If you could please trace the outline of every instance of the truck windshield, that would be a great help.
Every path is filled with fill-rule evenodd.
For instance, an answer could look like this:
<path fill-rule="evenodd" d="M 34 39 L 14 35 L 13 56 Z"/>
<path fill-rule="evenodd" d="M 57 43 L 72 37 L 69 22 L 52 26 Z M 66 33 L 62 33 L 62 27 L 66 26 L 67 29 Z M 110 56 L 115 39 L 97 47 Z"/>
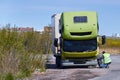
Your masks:
<path fill-rule="evenodd" d="M 93 39 L 87 40 L 78 40 L 80 41 L 76 40 L 77 41 L 69 40 L 64 40 L 63 45 L 63 50 L 67 52 L 80 52 L 89 51 L 93 51 L 97 49 L 97 38 Z"/>

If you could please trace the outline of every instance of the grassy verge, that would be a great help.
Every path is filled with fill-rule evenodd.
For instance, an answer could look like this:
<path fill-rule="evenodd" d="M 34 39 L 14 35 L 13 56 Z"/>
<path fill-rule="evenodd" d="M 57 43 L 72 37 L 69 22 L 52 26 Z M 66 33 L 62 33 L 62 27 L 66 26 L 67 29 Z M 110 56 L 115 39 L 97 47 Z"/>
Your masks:
<path fill-rule="evenodd" d="M 48 54 L 50 51 L 50 47 L 51 41 L 48 33 L 38 34 L 40 33 L 30 32 L 19 32 L 15 29 L 17 28 L 11 30 L 9 26 L 6 28 L 4 28 L 0 30 L 0 80 L 13 80 L 22 79 L 31 75 L 36 69 L 40 69 L 40 71 L 45 71 L 45 60 L 44 54 Z"/>
<path fill-rule="evenodd" d="M 104 51 L 103 50 L 112 54 L 120 54 L 120 38 L 107 38 L 106 40 L 106 44 L 105 45 L 101 45 L 100 48 L 100 52 Z"/>

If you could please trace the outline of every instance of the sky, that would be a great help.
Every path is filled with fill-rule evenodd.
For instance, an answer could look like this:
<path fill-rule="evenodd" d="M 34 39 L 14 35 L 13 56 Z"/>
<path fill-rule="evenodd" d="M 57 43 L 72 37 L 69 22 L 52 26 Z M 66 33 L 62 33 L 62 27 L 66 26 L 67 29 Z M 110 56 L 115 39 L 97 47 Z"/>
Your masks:
<path fill-rule="evenodd" d="M 100 29 L 99 32 L 100 35 L 109 35 L 111 36 L 113 34 L 118 33 L 120 34 L 120 0 L 0 0 L 0 27 L 9 23 L 10 23 L 12 27 L 14 24 L 19 27 L 34 27 L 35 30 L 43 30 L 44 28 L 44 26 L 51 24 L 51 16 L 54 14 L 70 11 L 96 11 L 98 14 L 98 20 Z"/>

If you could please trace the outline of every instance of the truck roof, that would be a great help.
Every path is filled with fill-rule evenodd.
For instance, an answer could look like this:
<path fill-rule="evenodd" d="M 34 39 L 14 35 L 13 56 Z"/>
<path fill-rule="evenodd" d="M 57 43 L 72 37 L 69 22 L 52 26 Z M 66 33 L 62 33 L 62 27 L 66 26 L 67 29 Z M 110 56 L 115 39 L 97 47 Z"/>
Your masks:
<path fill-rule="evenodd" d="M 64 32 L 62 34 L 63 38 L 68 39 L 75 39 L 76 41 L 76 39 L 80 40 L 78 39 L 83 39 L 94 38 L 98 36 L 98 19 L 97 12 L 93 11 L 84 11 L 80 12 L 63 12 L 60 20 L 61 29 L 64 29 Z"/>

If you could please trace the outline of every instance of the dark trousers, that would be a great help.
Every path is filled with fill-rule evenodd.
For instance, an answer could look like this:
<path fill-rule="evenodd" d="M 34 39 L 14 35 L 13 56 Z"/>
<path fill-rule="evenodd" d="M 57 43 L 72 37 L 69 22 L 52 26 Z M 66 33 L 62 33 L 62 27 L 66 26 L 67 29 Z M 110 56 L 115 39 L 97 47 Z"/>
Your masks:
<path fill-rule="evenodd" d="M 103 64 L 102 59 L 97 59 L 98 65 L 101 69 L 101 64 Z"/>

